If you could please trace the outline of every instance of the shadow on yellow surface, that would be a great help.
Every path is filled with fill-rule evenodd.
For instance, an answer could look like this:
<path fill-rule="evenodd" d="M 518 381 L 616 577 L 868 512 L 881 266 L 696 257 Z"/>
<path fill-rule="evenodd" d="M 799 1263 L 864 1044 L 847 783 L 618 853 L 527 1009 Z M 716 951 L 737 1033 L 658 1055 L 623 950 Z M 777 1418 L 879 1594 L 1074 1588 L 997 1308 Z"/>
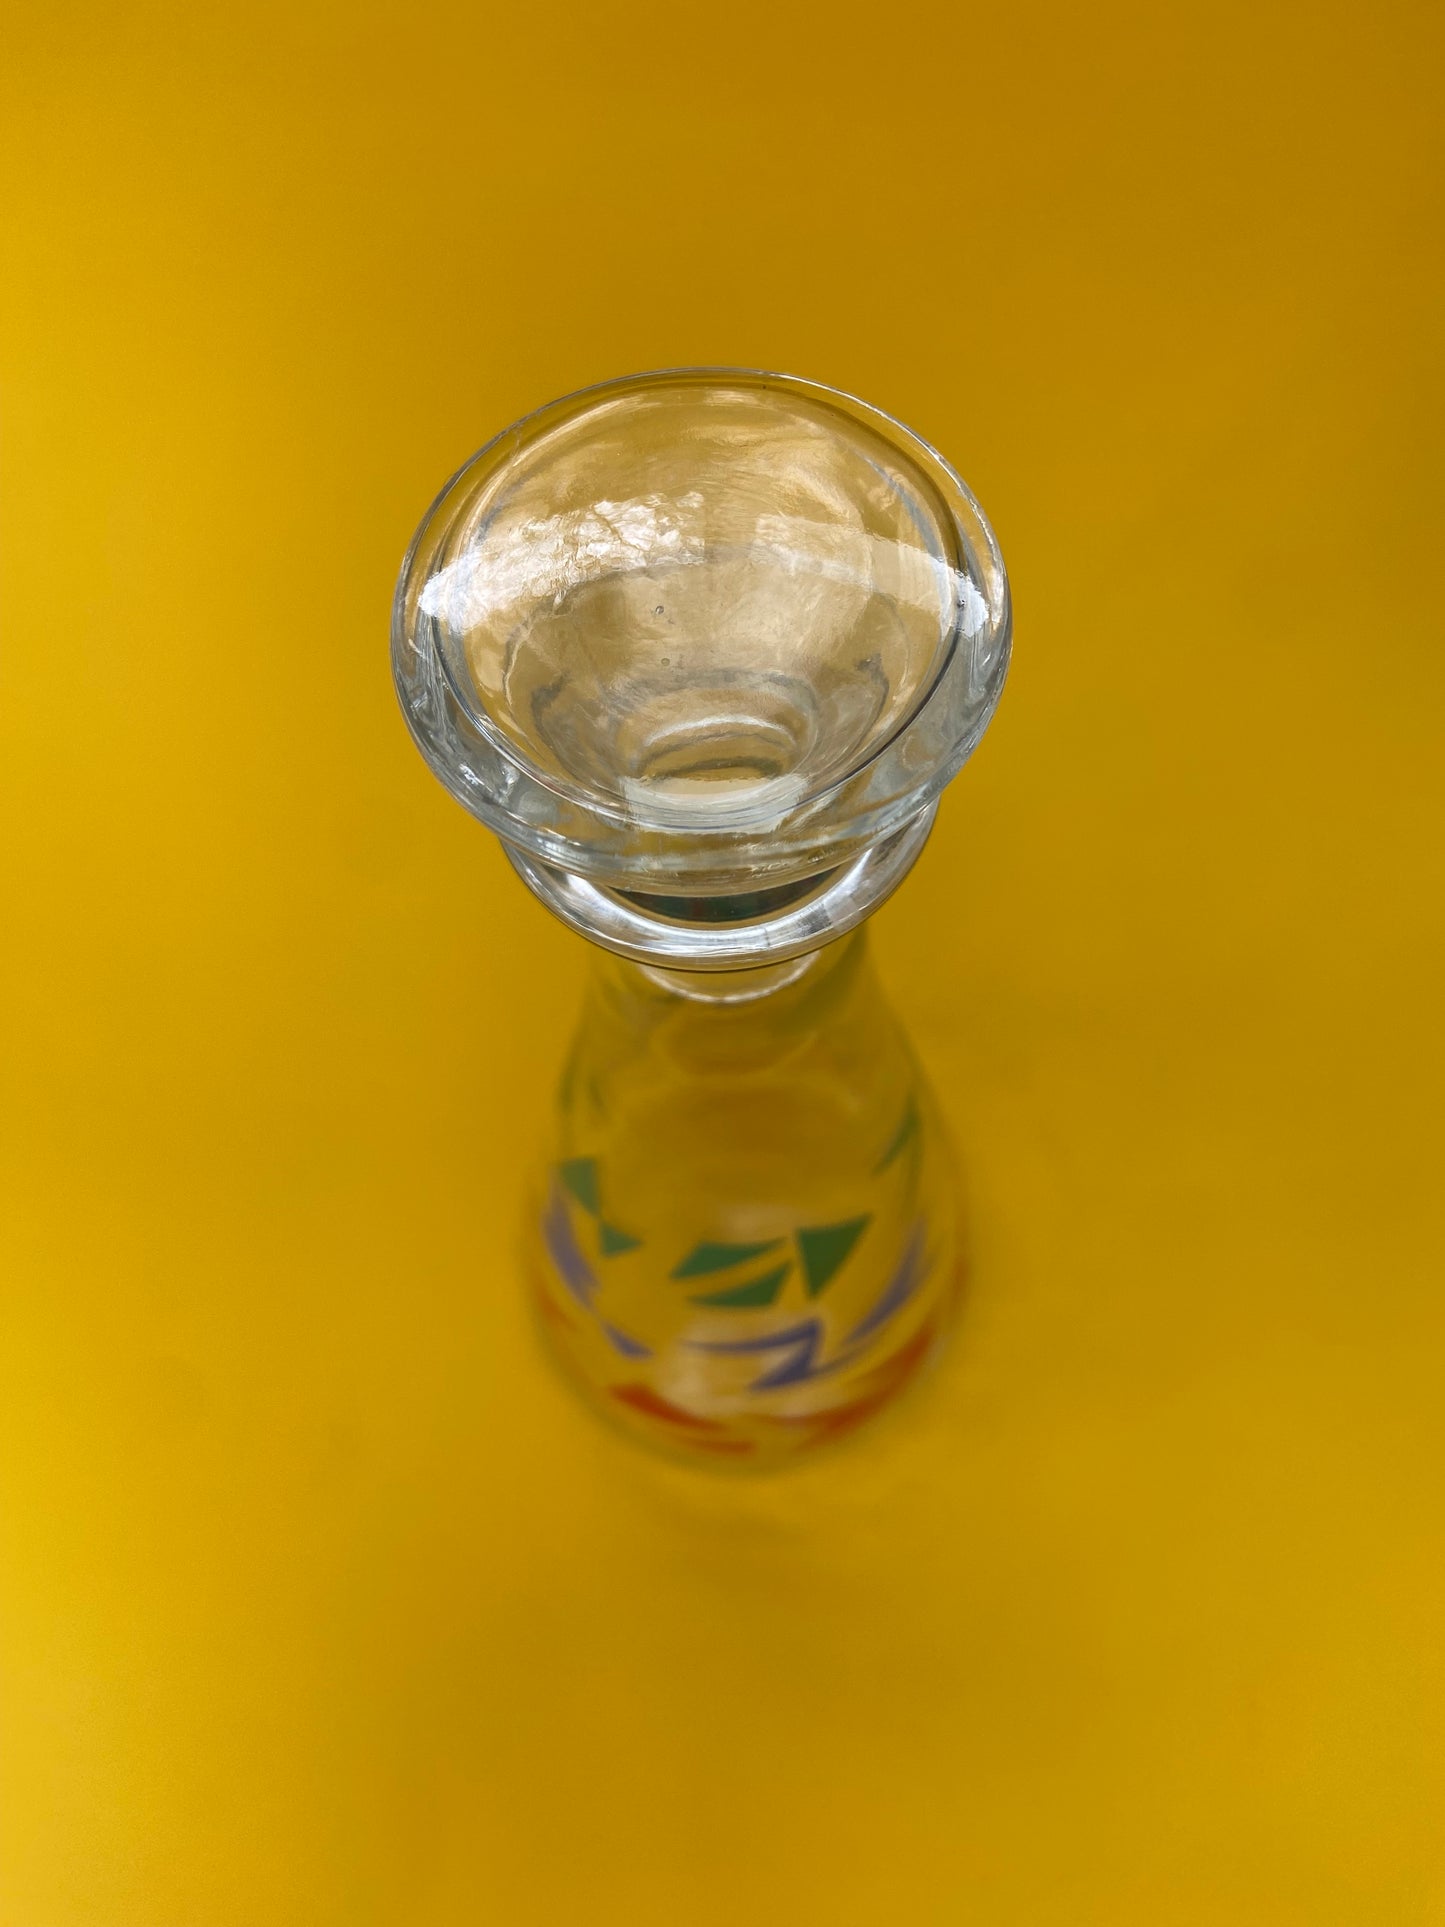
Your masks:
<path fill-rule="evenodd" d="M 301 7 L 56 7 L 11 28 L 5 71 L 4 531 L 5 1050 L 0 1559 L 4 1927 L 216 1927 L 598 1922 L 1425 1923 L 1445 1909 L 1441 1723 L 1440 651 L 1440 23 L 1433 10 L 1046 8 L 882 16 Z M 437 479 L 526 406 L 629 367 L 716 361 L 792 368 L 875 399 L 954 455 L 998 527 L 1018 595 L 1017 666 L 999 719 L 877 939 L 968 1163 L 974 1283 L 943 1371 L 887 1425 L 799 1475 L 747 1486 L 655 1465 L 599 1431 L 539 1365 L 510 1260 L 516 1191 L 574 1013 L 582 959 L 418 765 L 393 706 L 384 646 L 399 555 Z"/>

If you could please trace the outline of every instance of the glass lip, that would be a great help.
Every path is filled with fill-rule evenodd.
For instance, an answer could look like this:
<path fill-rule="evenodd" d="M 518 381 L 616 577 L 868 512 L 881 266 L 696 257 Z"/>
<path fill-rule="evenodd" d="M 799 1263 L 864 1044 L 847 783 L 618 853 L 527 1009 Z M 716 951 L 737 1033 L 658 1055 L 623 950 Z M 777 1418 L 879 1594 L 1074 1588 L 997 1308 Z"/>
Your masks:
<path fill-rule="evenodd" d="M 731 381 L 756 387 L 778 386 L 856 415 L 913 461 L 936 489 L 956 551 L 947 563 L 953 575 L 964 574 L 961 551 L 970 546 L 957 509 L 964 506 L 982 539 L 992 580 L 984 584 L 989 628 L 1003 643 L 982 722 L 990 718 L 1006 679 L 1011 653 L 1011 591 L 998 540 L 975 496 L 954 467 L 935 446 L 895 416 L 842 388 L 781 371 L 722 364 L 696 364 L 645 370 L 584 385 L 531 409 L 495 434 L 453 472 L 430 504 L 403 557 L 393 603 L 393 651 L 403 644 L 420 653 L 423 647 L 407 626 L 406 607 L 416 556 L 427 536 L 437 528 L 443 508 L 463 478 L 478 470 L 509 441 L 520 447 L 536 437 L 527 432 L 543 423 L 559 426 L 591 398 L 658 385 Z M 855 783 L 916 726 L 946 680 L 958 653 L 963 607 L 956 597 L 952 622 L 930 674 L 893 728 L 851 763 L 790 800 L 783 813 L 761 798 L 755 811 L 737 803 L 715 818 L 702 814 L 684 825 L 671 813 L 652 814 L 633 799 L 617 799 L 540 767 L 530 760 L 458 684 L 446 652 L 429 639 L 425 647 L 462 716 L 500 758 L 526 780 L 591 817 L 621 829 L 667 839 L 727 838 L 777 830 L 785 839 L 787 821 L 806 811 L 811 818 L 834 792 Z M 919 775 L 919 807 L 956 772 L 952 754 Z M 969 749 L 982 731 L 971 730 Z"/>

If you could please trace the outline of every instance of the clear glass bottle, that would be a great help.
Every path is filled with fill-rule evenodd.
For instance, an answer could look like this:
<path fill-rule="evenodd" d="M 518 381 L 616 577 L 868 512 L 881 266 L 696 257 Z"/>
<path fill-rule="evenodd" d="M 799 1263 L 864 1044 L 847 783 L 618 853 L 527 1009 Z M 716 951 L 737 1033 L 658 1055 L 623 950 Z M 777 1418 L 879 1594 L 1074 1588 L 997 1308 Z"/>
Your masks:
<path fill-rule="evenodd" d="M 954 1188 L 934 1103 L 872 973 L 861 923 L 906 874 L 930 830 L 940 791 L 978 742 L 1001 692 L 1011 642 L 1008 585 L 994 536 L 964 484 L 927 444 L 861 401 L 794 378 L 730 369 L 633 376 L 555 402 L 499 436 L 446 485 L 403 563 L 393 622 L 393 669 L 410 730 L 437 777 L 496 834 L 532 891 L 600 950 L 530 1215 L 531 1284 L 555 1349 L 588 1394 L 617 1421 L 667 1449 L 718 1463 L 767 1464 L 847 1430 L 884 1404 L 926 1356 L 945 1326 L 957 1272 Z"/>

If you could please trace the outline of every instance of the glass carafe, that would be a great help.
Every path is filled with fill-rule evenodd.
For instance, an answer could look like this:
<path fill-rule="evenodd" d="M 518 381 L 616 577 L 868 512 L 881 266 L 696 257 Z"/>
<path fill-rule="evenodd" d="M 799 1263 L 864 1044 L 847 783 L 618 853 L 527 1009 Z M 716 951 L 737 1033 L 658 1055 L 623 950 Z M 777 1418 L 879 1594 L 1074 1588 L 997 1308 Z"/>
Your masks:
<path fill-rule="evenodd" d="M 555 402 L 506 431 L 461 470 L 431 508 L 402 567 L 393 623 L 393 669 L 412 736 L 447 789 L 500 836 L 515 867 L 544 904 L 600 948 L 528 1216 L 529 1284 L 555 1350 L 584 1391 L 616 1421 L 664 1448 L 715 1463 L 768 1464 L 847 1431 L 887 1403 L 943 1334 L 958 1277 L 955 1189 L 936 1106 L 872 972 L 862 922 L 906 874 L 928 835 L 941 791 L 977 743 L 1000 695 L 1011 643 L 1008 585 L 994 536 L 964 484 L 930 446 L 864 403 L 794 377 L 704 369 L 630 377 Z"/>

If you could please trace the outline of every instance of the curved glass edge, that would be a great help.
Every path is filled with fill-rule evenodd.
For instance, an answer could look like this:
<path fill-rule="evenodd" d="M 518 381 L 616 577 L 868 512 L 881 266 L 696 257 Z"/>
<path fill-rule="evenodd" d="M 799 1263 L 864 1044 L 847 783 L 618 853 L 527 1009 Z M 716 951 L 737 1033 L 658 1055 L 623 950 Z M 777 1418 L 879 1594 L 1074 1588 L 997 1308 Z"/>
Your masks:
<path fill-rule="evenodd" d="M 913 866 L 934 824 L 936 803 L 886 839 L 874 843 L 835 873 L 825 887 L 804 901 L 765 916 L 721 923 L 708 920 L 685 921 L 649 913 L 635 902 L 575 874 L 536 861 L 510 844 L 505 849 L 515 869 L 542 903 L 567 926 L 594 943 L 636 963 L 690 971 L 721 972 L 786 962 L 818 949 L 855 929 L 893 893 Z"/>
<path fill-rule="evenodd" d="M 1011 594 L 998 542 L 974 496 L 937 450 L 893 418 L 848 393 L 792 376 L 745 369 L 700 368 L 656 371 L 602 383 L 548 404 L 505 429 L 458 470 L 436 497 L 406 550 L 391 611 L 391 656 L 395 684 L 408 729 L 430 769 L 452 796 L 515 852 L 604 887 L 685 886 L 699 894 L 786 883 L 849 860 L 927 809 L 972 754 L 997 709 L 1012 656 Z M 777 384 L 853 410 L 932 472 L 967 562 L 951 648 L 936 681 L 889 738 L 861 764 L 773 819 L 713 824 L 654 821 L 531 770 L 496 730 L 484 727 L 459 704 L 418 601 L 431 553 L 453 520 L 458 503 L 527 437 L 589 406 L 599 393 L 667 381 L 722 378 Z"/>

